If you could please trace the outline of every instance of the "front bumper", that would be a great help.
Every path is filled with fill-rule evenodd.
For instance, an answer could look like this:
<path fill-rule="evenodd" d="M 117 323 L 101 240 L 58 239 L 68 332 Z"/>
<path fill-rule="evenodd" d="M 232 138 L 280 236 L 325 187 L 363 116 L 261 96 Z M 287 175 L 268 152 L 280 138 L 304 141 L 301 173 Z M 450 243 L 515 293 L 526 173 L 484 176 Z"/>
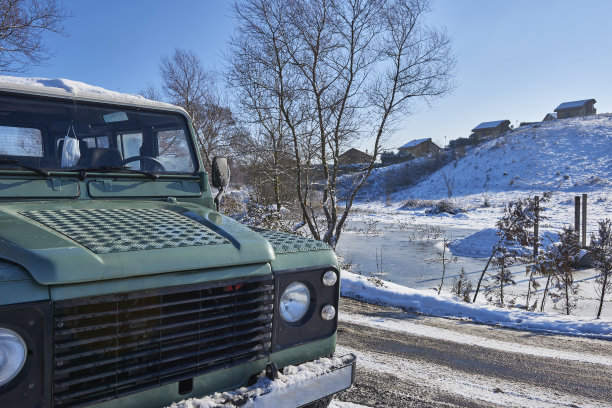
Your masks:
<path fill-rule="evenodd" d="M 323 358 L 295 366 L 284 367 L 283 374 L 279 374 L 277 380 L 271 380 L 263 376 L 253 385 L 228 392 L 218 393 L 202 398 L 196 398 L 172 404 L 171 407 L 178 408 L 194 406 L 256 408 L 291 407 L 301 407 L 313 402 L 351 387 L 354 380 L 356 357 L 353 353 L 341 357 Z"/>

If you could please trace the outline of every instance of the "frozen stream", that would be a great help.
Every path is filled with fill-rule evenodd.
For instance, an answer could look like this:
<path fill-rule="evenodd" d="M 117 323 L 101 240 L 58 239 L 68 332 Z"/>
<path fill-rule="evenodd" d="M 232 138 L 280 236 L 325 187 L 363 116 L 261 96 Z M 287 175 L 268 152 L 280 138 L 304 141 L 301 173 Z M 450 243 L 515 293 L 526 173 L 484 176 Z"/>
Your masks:
<path fill-rule="evenodd" d="M 439 285 L 442 269 L 441 262 L 435 262 L 442 247 L 442 241 L 445 236 L 451 240 L 463 238 L 478 231 L 474 229 L 451 227 L 441 227 L 417 224 L 402 228 L 396 223 L 381 222 L 377 223 L 373 231 L 367 228 L 372 224 L 359 221 L 352 221 L 338 243 L 337 249 L 340 255 L 344 257 L 345 262 L 353 262 L 353 272 L 368 275 L 377 275 L 382 270 L 384 279 L 413 288 L 433 288 Z M 451 284 L 453 277 L 458 275 L 463 267 L 472 280 L 476 281 L 488 259 L 477 258 L 457 257 L 457 261 L 447 265 L 445 281 L 445 287 Z M 448 251 L 445 256 L 452 256 Z"/>
<path fill-rule="evenodd" d="M 336 248 L 346 263 L 352 263 L 351 272 L 368 276 L 373 276 L 415 289 L 438 289 L 442 272 L 442 264 L 436 261 L 443 246 L 442 241 L 446 236 L 450 241 L 464 238 L 480 230 L 461 226 L 443 226 L 415 222 L 403 224 L 397 222 L 383 221 L 376 222 L 376 217 L 364 220 L 352 220 L 348 225 Z M 596 271 L 592 269 L 580 269 L 575 272 L 575 280 L 579 287 L 579 296 L 578 307 L 573 314 L 592 317 L 598 304 L 598 296 L 595 290 L 595 281 Z M 488 258 L 454 257 L 457 261 L 448 263 L 445 276 L 443 291 L 450 292 L 454 278 L 459 275 L 461 268 L 465 268 L 468 277 L 475 286 Z M 514 299 L 518 305 L 524 302 L 528 281 L 523 264 L 511 267 L 516 285 L 507 287 L 509 299 Z M 603 316 L 612 316 L 612 303 L 609 299 L 605 301 Z M 537 277 L 540 286 L 534 299 L 540 299 L 546 280 L 541 277 Z M 546 302 L 546 310 L 559 312 L 553 300 Z M 493 265 L 489 265 L 488 273 L 494 273 Z M 451 253 L 447 251 L 445 256 L 452 257 Z M 487 282 L 486 277 L 483 281 L 483 289 Z M 487 247 L 482 242 L 479 249 Z"/>

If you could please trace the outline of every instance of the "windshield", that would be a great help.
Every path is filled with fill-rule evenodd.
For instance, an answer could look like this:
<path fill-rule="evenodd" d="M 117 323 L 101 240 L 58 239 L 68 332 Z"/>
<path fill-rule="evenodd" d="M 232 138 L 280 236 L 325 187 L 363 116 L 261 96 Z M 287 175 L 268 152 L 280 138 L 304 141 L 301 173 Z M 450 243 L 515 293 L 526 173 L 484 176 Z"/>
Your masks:
<path fill-rule="evenodd" d="M 51 171 L 69 171 L 127 167 L 131 169 L 159 173 L 194 173 L 197 169 L 197 163 L 185 118 L 180 113 L 149 111 L 135 108 L 104 106 L 76 101 L 62 101 L 24 96 L 0 95 L 0 159 L 2 163 L 0 169 L 34 167 Z"/>

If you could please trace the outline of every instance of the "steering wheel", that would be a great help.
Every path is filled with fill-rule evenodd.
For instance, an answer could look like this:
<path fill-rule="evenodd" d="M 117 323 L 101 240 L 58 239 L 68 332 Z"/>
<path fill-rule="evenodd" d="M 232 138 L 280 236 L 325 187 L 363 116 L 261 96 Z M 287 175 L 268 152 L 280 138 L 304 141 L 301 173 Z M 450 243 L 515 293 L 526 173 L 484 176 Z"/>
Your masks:
<path fill-rule="evenodd" d="M 143 160 L 152 163 L 151 167 L 142 165 L 144 167 L 148 167 L 142 170 L 151 171 L 158 171 L 165 172 L 166 170 L 164 166 L 157 158 L 149 156 L 133 156 L 122 161 L 122 165 L 136 161 Z"/>

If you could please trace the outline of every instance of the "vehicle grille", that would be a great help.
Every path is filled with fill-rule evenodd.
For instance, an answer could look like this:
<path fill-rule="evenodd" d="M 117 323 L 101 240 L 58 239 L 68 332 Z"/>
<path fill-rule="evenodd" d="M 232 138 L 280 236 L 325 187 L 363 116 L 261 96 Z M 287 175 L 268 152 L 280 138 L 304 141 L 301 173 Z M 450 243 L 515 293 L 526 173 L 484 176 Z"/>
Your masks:
<path fill-rule="evenodd" d="M 191 378 L 215 370 L 263 358 L 269 354 L 271 342 L 271 326 L 273 310 L 273 281 L 271 276 L 246 279 L 140 291 L 54 302 L 54 370 L 53 383 L 55 407 L 76 407 L 115 398 L 169 383 Z"/>

